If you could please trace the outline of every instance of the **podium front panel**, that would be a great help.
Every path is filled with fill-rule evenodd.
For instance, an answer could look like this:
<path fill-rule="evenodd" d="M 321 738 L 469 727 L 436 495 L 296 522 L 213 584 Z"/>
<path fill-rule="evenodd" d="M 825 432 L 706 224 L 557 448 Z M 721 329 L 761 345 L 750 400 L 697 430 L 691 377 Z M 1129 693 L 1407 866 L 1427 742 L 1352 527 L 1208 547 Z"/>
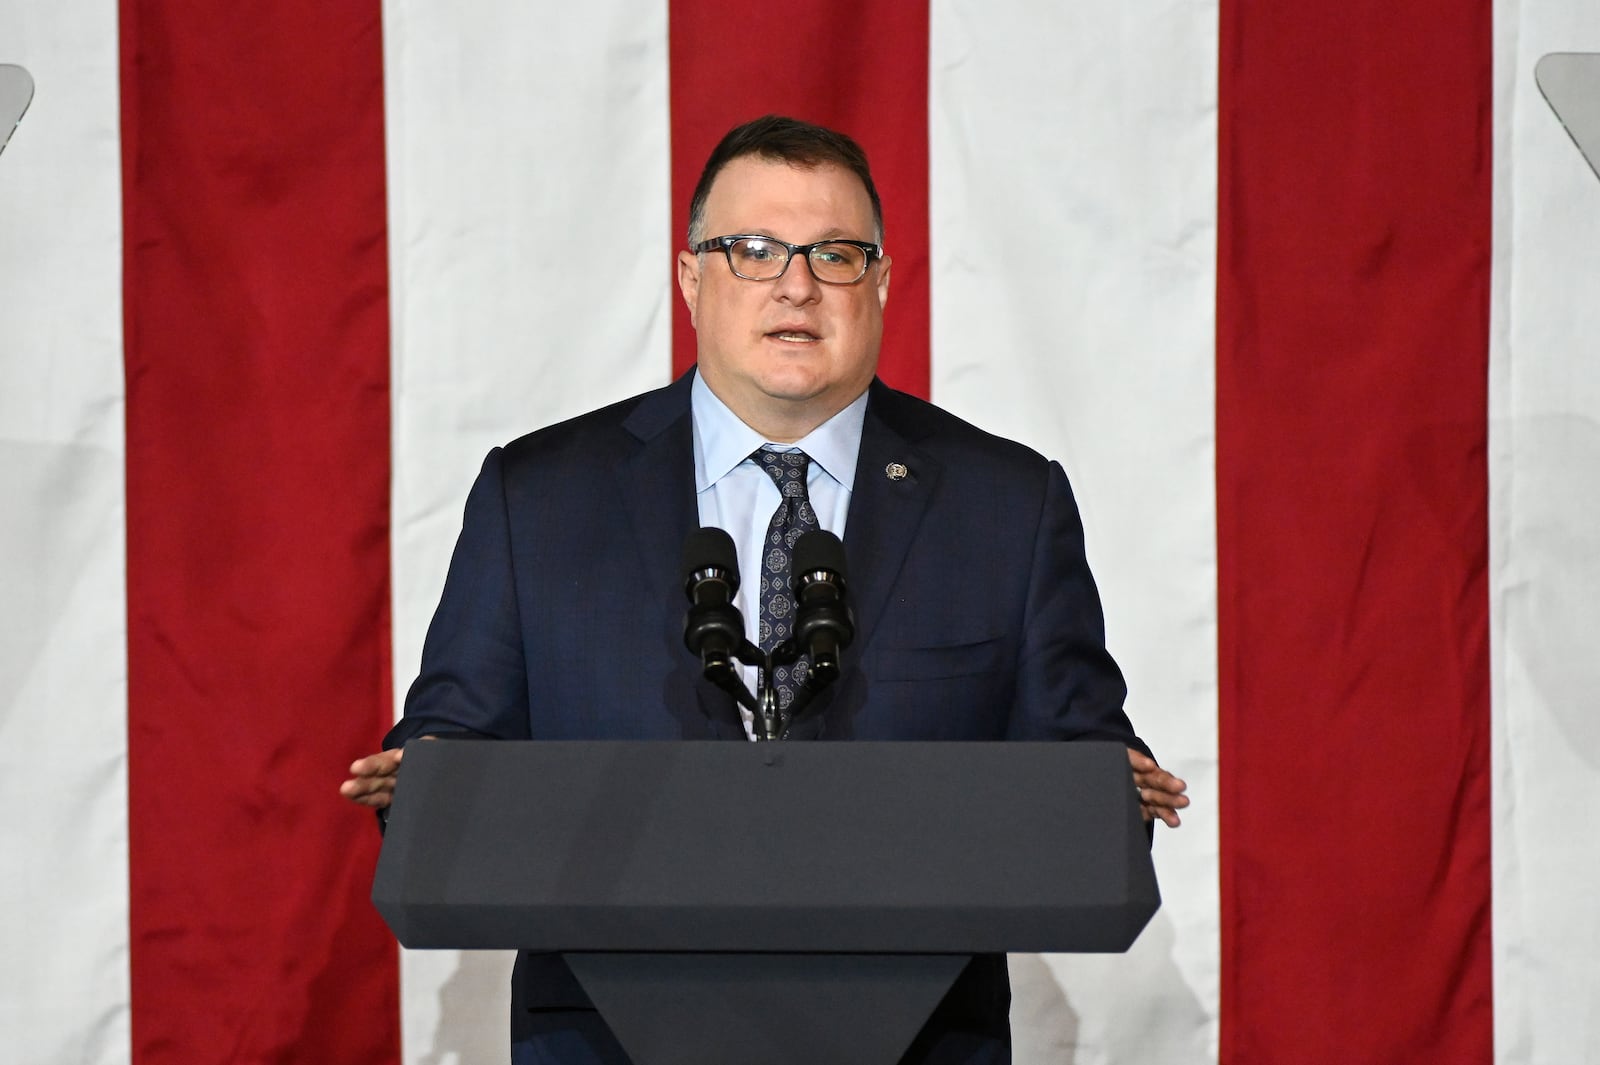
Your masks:
<path fill-rule="evenodd" d="M 1116 743 L 957 743 L 517 742 L 437 740 L 408 744 L 376 878 L 373 900 L 406 947 L 515 948 L 555 951 L 686 951 L 958 953 L 1016 951 L 1115 951 L 1126 950 L 1160 903 L 1125 749 Z"/>

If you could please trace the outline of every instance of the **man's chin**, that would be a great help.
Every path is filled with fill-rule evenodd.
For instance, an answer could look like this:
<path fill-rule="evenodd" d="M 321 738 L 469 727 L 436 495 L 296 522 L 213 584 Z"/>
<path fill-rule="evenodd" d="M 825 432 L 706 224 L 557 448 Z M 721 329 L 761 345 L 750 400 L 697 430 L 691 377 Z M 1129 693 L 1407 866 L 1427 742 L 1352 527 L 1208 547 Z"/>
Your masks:
<path fill-rule="evenodd" d="M 812 379 L 801 380 L 787 379 L 763 380 L 759 385 L 760 391 L 769 401 L 798 408 L 805 408 L 825 401 L 835 387 L 829 382 Z"/>
<path fill-rule="evenodd" d="M 707 377 L 707 383 L 737 414 L 748 422 L 774 416 L 790 421 L 820 422 L 844 407 L 864 390 L 871 377 L 861 381 L 858 388 L 828 372 L 829 367 L 814 364 L 802 365 L 798 359 L 775 366 L 771 360 L 760 367 L 759 372 L 730 375 L 725 379 L 715 369 Z"/>

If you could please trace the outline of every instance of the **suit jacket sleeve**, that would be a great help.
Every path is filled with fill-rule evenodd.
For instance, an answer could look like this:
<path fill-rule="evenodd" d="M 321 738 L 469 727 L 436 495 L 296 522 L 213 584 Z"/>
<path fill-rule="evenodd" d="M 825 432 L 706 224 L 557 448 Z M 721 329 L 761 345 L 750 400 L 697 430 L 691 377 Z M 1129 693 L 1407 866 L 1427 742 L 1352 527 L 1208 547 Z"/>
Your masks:
<path fill-rule="evenodd" d="M 1059 463 L 1048 463 L 1047 480 L 1035 534 L 1017 663 L 1016 693 L 1007 733 L 1012 739 L 1111 739 L 1150 753 L 1135 734 L 1123 707 L 1127 690 L 1122 674 L 1106 648 L 1101 602 L 1086 559 L 1082 523 L 1067 479 Z"/>
<path fill-rule="evenodd" d="M 507 739 L 529 739 L 526 666 L 516 593 L 504 483 L 503 452 L 498 447 L 489 453 L 467 499 L 463 522 L 441 598 L 425 639 L 422 670 L 408 692 L 403 719 L 385 737 L 384 748 L 398 747 L 416 736 L 458 734 Z"/>

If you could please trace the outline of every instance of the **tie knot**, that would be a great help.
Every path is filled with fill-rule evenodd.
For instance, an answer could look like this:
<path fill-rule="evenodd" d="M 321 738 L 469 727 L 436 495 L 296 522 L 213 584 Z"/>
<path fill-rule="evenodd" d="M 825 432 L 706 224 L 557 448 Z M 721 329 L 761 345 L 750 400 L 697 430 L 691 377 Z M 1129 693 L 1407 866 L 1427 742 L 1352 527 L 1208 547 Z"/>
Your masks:
<path fill-rule="evenodd" d="M 768 447 L 764 447 L 755 452 L 752 456 L 772 479 L 786 499 L 808 499 L 807 480 L 810 458 L 802 451 L 781 451 Z"/>

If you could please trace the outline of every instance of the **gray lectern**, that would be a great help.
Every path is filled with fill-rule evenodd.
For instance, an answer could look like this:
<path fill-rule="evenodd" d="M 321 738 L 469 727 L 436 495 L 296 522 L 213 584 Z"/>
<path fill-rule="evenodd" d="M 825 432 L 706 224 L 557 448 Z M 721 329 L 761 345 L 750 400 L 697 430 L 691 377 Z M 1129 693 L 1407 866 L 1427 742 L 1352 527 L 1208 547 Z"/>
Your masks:
<path fill-rule="evenodd" d="M 0 63 L 0 152 L 5 147 L 32 99 L 34 88 L 32 78 L 25 69 L 17 65 Z"/>
<path fill-rule="evenodd" d="M 409 744 L 375 878 L 373 900 L 401 943 L 410 948 L 514 948 L 562 952 L 636 1065 L 892 1065 L 973 953 L 1020 951 L 1117 952 L 1128 948 L 1160 903 L 1124 748 L 1114 743 L 958 743 L 514 742 L 422 741 Z"/>
<path fill-rule="evenodd" d="M 1586 53 L 1550 53 L 1540 58 L 1535 69 L 1536 82 L 1547 101 L 1596 175 L 1600 178 L 1600 54 Z"/>

